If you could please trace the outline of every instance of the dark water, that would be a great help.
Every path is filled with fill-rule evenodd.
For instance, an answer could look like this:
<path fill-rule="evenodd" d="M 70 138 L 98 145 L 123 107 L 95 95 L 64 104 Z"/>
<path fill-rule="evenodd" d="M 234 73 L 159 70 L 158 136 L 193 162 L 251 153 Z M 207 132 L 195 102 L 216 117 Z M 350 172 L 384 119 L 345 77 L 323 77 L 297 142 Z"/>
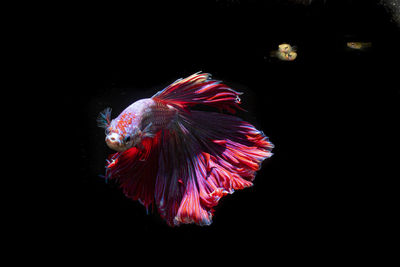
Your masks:
<path fill-rule="evenodd" d="M 61 100 L 67 124 L 71 125 L 63 156 L 67 165 L 60 171 L 62 187 L 68 188 L 68 193 L 55 197 L 56 209 L 60 214 L 60 224 L 54 232 L 62 238 L 71 238 L 80 244 L 100 243 L 110 247 L 127 242 L 129 248 L 142 244 L 153 249 L 175 245 L 182 249 L 194 244 L 208 244 L 207 250 L 214 251 L 223 244 L 238 248 L 239 253 L 258 247 L 272 253 L 294 255 L 304 250 L 327 254 L 326 246 L 340 247 L 345 250 L 361 244 L 367 248 L 378 235 L 368 230 L 384 212 L 377 206 L 378 197 L 383 189 L 377 185 L 387 178 L 384 168 L 375 168 L 386 155 L 379 150 L 388 147 L 399 99 L 398 73 L 400 32 L 382 7 L 371 1 L 315 1 L 308 5 L 276 1 L 205 1 L 157 4 L 152 2 L 139 3 L 128 9 L 104 6 L 77 9 L 59 30 L 65 33 L 62 61 L 65 60 L 65 84 L 69 84 Z M 114 183 L 106 184 L 98 175 L 103 174 L 105 159 L 111 151 L 105 146 L 103 130 L 96 127 L 96 115 L 106 107 L 113 107 L 113 117 L 134 101 L 150 96 L 178 78 L 200 71 L 212 73 L 214 77 L 243 92 L 243 107 L 249 111 L 238 115 L 262 129 L 276 146 L 273 157 L 264 163 L 255 180 L 255 186 L 223 198 L 216 210 L 213 224 L 208 227 L 187 225 L 171 229 L 155 214 L 147 215 L 143 206 L 126 198 Z M 270 51 L 285 41 L 298 47 L 298 58 L 293 62 L 282 62 L 268 58 Z M 351 51 L 346 48 L 346 41 L 367 41 L 373 43 L 369 51 Z M 389 165 L 392 159 L 383 159 Z"/>

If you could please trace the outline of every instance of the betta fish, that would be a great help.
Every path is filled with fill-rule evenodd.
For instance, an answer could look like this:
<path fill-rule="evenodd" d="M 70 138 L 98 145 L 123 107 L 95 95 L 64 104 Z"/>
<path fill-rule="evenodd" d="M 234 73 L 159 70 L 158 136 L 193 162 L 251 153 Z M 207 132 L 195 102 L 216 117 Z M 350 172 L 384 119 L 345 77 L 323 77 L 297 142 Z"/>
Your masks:
<path fill-rule="evenodd" d="M 214 208 L 223 196 L 251 186 L 256 174 L 264 160 L 272 155 L 273 145 L 264 134 L 249 123 L 233 115 L 222 113 L 223 109 L 234 115 L 240 104 L 240 93 L 219 81 L 211 79 L 210 74 L 198 72 L 184 79 L 179 79 L 150 98 L 138 100 L 129 106 L 115 119 L 111 120 L 111 109 L 107 108 L 98 116 L 98 126 L 105 128 L 106 134 L 105 141 L 109 148 L 118 151 L 108 157 L 105 176 L 106 180 L 115 180 L 128 198 L 138 201 L 146 207 L 156 208 L 161 217 L 171 226 L 190 223 L 201 225 L 211 225 Z M 216 111 L 202 111 L 190 109 L 196 105 L 204 105 L 214 107 Z"/>

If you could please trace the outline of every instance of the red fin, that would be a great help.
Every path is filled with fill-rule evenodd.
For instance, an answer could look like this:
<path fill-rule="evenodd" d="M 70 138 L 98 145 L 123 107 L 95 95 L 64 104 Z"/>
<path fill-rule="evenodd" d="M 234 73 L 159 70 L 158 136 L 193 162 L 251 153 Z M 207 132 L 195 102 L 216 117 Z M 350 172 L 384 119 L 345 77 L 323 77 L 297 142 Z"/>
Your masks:
<path fill-rule="evenodd" d="M 197 104 L 202 104 L 212 106 L 221 109 L 225 109 L 231 113 L 235 113 L 234 108 L 242 109 L 237 105 L 241 103 L 239 97 L 242 93 L 237 92 L 219 81 L 209 79 L 210 74 L 206 73 L 196 73 L 184 79 L 179 79 L 152 97 L 155 100 L 169 104 L 181 109 L 185 109 L 186 107 Z"/>
<path fill-rule="evenodd" d="M 181 114 L 173 129 L 161 131 L 153 139 L 149 138 L 143 140 L 143 149 L 133 148 L 126 151 L 114 154 L 110 159 L 105 178 L 116 179 L 120 184 L 125 194 L 130 198 L 141 201 L 144 206 L 148 207 L 154 200 L 160 214 L 171 226 L 178 225 L 182 223 L 195 223 L 201 225 L 208 225 L 212 223 L 213 207 L 217 205 L 220 199 L 227 194 L 251 186 L 256 172 L 264 159 L 270 157 L 273 146 L 264 135 L 250 124 L 234 116 L 211 112 L 194 111 Z"/>
<path fill-rule="evenodd" d="M 273 146 L 264 135 L 250 124 L 234 116 L 209 112 L 193 111 L 189 114 L 181 114 L 175 129 L 168 132 L 164 137 L 162 142 L 155 194 L 157 205 L 162 216 L 171 225 L 178 225 L 182 223 L 194 223 L 202 225 L 208 225 L 212 222 L 213 208 L 224 195 L 251 186 L 256 172 L 264 159 L 270 157 Z"/>
<path fill-rule="evenodd" d="M 206 225 L 210 224 L 212 215 L 209 207 L 205 207 L 201 204 L 201 200 L 198 179 L 205 179 L 202 173 L 200 173 L 199 160 L 196 155 L 200 150 L 199 144 L 192 140 L 191 133 L 187 132 L 184 126 L 180 125 L 175 129 L 165 133 L 165 138 L 162 139 L 159 167 L 156 184 L 155 197 L 159 212 L 169 225 L 173 226 L 182 223 L 196 223 L 202 225 Z"/>
<path fill-rule="evenodd" d="M 160 133 L 154 139 L 147 138 L 142 141 L 141 148 L 134 147 L 122 152 L 116 153 L 110 156 L 108 165 L 106 171 L 106 179 L 112 179 L 117 180 L 126 196 L 134 200 L 139 200 L 147 209 L 153 202 L 154 198 L 155 178 L 156 180 L 158 161 Z"/>

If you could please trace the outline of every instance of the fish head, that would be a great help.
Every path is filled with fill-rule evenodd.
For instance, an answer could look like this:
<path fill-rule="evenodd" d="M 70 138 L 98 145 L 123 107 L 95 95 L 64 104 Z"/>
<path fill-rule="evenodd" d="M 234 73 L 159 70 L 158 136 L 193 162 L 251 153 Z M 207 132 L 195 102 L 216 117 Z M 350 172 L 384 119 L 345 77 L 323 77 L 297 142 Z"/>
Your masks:
<path fill-rule="evenodd" d="M 278 47 L 280 52 L 285 53 L 287 53 L 291 51 L 291 45 L 284 43 L 285 44 L 280 44 Z"/>
<path fill-rule="evenodd" d="M 124 135 L 114 131 L 109 132 L 111 133 L 106 134 L 105 142 L 109 148 L 119 152 L 125 151 L 134 146 L 134 138 L 130 135 Z"/>
<path fill-rule="evenodd" d="M 105 141 L 108 147 L 116 151 L 121 152 L 126 150 L 138 144 L 138 132 L 140 132 L 135 122 L 135 115 L 128 112 L 123 112 L 116 118 L 112 120 L 110 119 L 111 115 L 111 109 L 107 109 L 101 113 L 98 118 L 98 126 L 105 128 L 105 135 L 106 133 Z"/>
<path fill-rule="evenodd" d="M 292 61 L 296 59 L 297 57 L 297 53 L 293 51 L 289 52 L 287 55 L 287 59 L 288 61 Z"/>
<path fill-rule="evenodd" d="M 347 42 L 347 47 L 354 49 L 361 49 L 362 47 L 362 43 L 358 42 Z"/>

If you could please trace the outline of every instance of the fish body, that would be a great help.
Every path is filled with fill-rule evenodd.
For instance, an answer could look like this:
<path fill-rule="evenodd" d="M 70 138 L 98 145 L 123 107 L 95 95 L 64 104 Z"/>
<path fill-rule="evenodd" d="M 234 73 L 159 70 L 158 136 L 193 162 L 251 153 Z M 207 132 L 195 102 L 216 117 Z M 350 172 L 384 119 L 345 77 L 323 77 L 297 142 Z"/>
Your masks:
<path fill-rule="evenodd" d="M 179 79 L 150 98 L 139 100 L 130 105 L 115 119 L 111 120 L 111 110 L 107 109 L 99 115 L 98 125 L 106 129 L 106 142 L 109 147 L 117 152 L 108 157 L 105 178 L 109 180 L 116 180 L 127 197 L 139 201 L 146 207 L 156 208 L 161 216 L 171 227 L 186 223 L 195 223 L 201 225 L 211 225 L 214 208 L 225 194 L 231 194 L 236 190 L 252 186 L 252 182 L 263 161 L 272 155 L 273 145 L 263 133 L 250 124 L 235 116 L 217 112 L 191 110 L 191 107 L 198 104 L 210 106 L 233 113 L 240 103 L 239 93 L 219 81 L 211 80 L 208 73 L 196 73 L 184 79 Z"/>
<path fill-rule="evenodd" d="M 277 58 L 282 61 L 294 61 L 297 57 L 297 53 L 293 51 L 286 53 L 278 51 L 273 51 L 275 52 L 271 55 Z"/>
<path fill-rule="evenodd" d="M 146 98 L 135 102 L 126 108 L 118 117 L 111 121 L 109 126 L 106 129 L 106 144 L 112 149 L 118 151 L 124 151 L 140 144 L 143 138 L 152 137 L 159 131 L 164 128 L 169 128 L 169 124 L 177 113 L 177 109 L 171 106 L 154 100 L 150 98 Z"/>
<path fill-rule="evenodd" d="M 297 57 L 297 52 L 293 51 L 287 53 L 279 51 L 272 51 L 270 54 L 271 57 L 276 58 L 282 61 L 294 61 Z"/>
<path fill-rule="evenodd" d="M 372 47 L 372 43 L 370 42 L 347 42 L 346 44 L 348 48 L 350 48 L 356 50 L 364 50 L 368 49 Z"/>

